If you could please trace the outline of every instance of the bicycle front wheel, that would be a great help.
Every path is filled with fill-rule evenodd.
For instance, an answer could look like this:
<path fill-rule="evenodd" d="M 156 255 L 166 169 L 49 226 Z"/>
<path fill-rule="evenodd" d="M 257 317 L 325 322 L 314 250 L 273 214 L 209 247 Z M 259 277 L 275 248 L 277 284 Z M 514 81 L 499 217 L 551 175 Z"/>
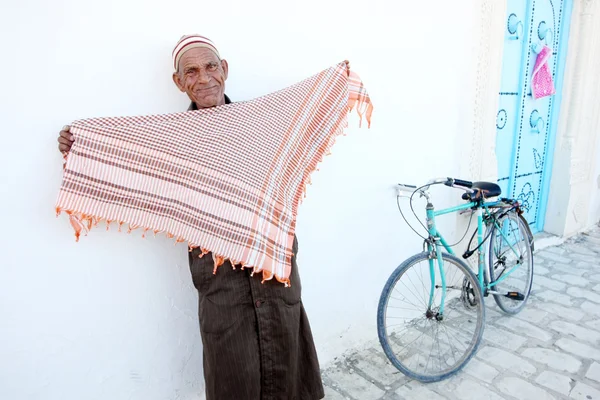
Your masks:
<path fill-rule="evenodd" d="M 382 292 L 378 308 L 377 323 L 379 339 L 385 354 L 395 367 L 409 377 L 424 382 L 433 382 L 442 380 L 461 370 L 475 354 L 481 341 L 485 320 L 485 312 L 482 293 L 475 275 L 464 262 L 454 256 L 444 253 L 442 257 L 444 274 L 446 281 L 446 296 L 442 313 L 442 282 L 439 265 L 436 259 L 430 260 L 429 253 L 422 253 L 409 258 L 396 269 L 389 278 Z"/>
<path fill-rule="evenodd" d="M 529 297 L 533 280 L 533 249 L 531 234 L 526 221 L 515 212 L 509 212 L 497 220 L 497 226 L 493 227 L 489 243 L 489 261 L 488 266 L 491 285 L 491 290 L 495 291 L 494 298 L 499 307 L 505 312 L 511 314 L 516 314 L 523 309 Z"/>

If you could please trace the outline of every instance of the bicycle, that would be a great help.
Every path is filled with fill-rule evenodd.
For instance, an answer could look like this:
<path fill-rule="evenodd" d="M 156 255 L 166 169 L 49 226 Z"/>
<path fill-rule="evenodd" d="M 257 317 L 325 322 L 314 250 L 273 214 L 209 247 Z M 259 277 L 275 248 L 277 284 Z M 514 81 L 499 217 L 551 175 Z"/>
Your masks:
<path fill-rule="evenodd" d="M 407 224 L 424 239 L 423 251 L 405 260 L 389 277 L 382 291 L 378 307 L 377 326 L 380 343 L 387 357 L 395 367 L 407 376 L 422 382 L 433 382 L 445 379 L 459 372 L 476 353 L 481 342 L 485 323 L 484 297 L 492 295 L 500 308 L 506 313 L 515 314 L 521 311 L 529 298 L 533 280 L 533 237 L 517 201 L 504 198 L 491 201 L 501 195 L 500 186 L 487 182 L 472 182 L 450 178 L 434 179 L 421 187 L 398 184 L 398 207 Z M 471 210 L 471 219 L 462 242 L 468 233 L 474 214 L 477 218 L 477 227 L 462 257 L 466 259 L 478 252 L 478 265 L 477 274 L 457 256 L 436 227 L 436 217 L 447 214 Z M 407 221 L 399 202 L 402 193 L 412 192 L 410 202 L 412 213 L 418 218 L 413 207 L 413 198 L 417 193 L 426 199 L 426 225 L 420 222 L 427 233 L 424 237 Z M 436 211 L 431 201 L 430 186 L 441 185 L 464 190 L 462 197 L 466 204 Z M 477 247 L 470 249 L 476 235 Z M 485 259 L 486 253 L 488 257 L 487 269 Z M 483 248 L 487 241 L 488 249 Z"/>

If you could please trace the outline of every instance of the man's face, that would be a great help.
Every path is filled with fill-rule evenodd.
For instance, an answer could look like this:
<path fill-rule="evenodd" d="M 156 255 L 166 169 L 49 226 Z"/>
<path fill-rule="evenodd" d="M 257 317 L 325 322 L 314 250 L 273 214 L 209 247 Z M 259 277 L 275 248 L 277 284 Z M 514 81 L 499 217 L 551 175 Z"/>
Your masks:
<path fill-rule="evenodd" d="M 179 64 L 179 70 L 173 74 L 173 79 L 175 83 L 181 91 L 187 93 L 188 97 L 195 103 L 199 109 L 212 107 L 224 104 L 224 95 L 225 83 L 228 73 L 228 66 L 225 60 L 220 61 L 214 52 L 207 48 L 194 48 L 185 52 L 181 58 Z"/>

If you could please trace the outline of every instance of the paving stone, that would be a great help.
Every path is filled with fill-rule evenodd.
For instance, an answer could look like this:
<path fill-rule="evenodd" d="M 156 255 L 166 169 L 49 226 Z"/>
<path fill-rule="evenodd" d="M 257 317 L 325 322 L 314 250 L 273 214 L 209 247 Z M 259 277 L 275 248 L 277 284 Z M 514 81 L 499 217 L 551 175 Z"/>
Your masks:
<path fill-rule="evenodd" d="M 591 256 L 595 256 L 598 254 L 594 251 L 587 248 L 587 247 L 576 244 L 567 244 L 561 247 L 568 251 L 566 252 L 571 252 L 583 255 Z"/>
<path fill-rule="evenodd" d="M 542 386 L 546 387 L 559 393 L 563 395 L 568 396 L 571 390 L 571 385 L 572 379 L 567 376 L 550 371 L 544 371 L 536 378 L 535 382 Z"/>
<path fill-rule="evenodd" d="M 549 326 L 552 329 L 564 334 L 571 335 L 575 337 L 576 339 L 594 344 L 600 341 L 600 333 L 592 330 L 581 327 L 572 323 L 564 321 L 552 321 Z"/>
<path fill-rule="evenodd" d="M 563 319 L 568 319 L 574 321 L 579 321 L 584 317 L 584 313 L 576 309 L 562 306 L 554 303 L 546 302 L 535 302 L 534 307 L 538 308 L 553 314 Z"/>
<path fill-rule="evenodd" d="M 592 271 L 592 272 L 597 270 L 598 268 L 597 261 L 593 263 L 590 263 L 582 261 L 578 261 L 575 263 L 575 267 L 579 269 L 583 269 L 587 271 L 586 272 Z"/>
<path fill-rule="evenodd" d="M 585 359 L 590 359 L 600 361 L 600 351 L 597 347 L 593 347 L 589 345 L 580 343 L 568 338 L 561 338 L 556 342 L 556 346 L 567 352 L 575 355 Z"/>
<path fill-rule="evenodd" d="M 577 382 L 570 394 L 570 397 L 576 400 L 595 400 L 600 399 L 600 391 L 592 387 L 581 382 Z"/>
<path fill-rule="evenodd" d="M 598 236 L 594 235 L 583 234 L 581 237 L 582 238 L 582 242 L 588 242 L 592 244 L 593 245 L 599 245 L 600 243 L 600 239 Z"/>
<path fill-rule="evenodd" d="M 542 251 L 535 254 L 535 257 L 541 257 L 547 260 L 552 262 L 559 263 L 568 264 L 572 262 L 572 260 L 571 259 L 558 255 Z"/>
<path fill-rule="evenodd" d="M 346 399 L 343 395 L 339 393 L 327 386 L 325 386 L 325 395 L 324 399 L 329 400 L 346 400 Z"/>
<path fill-rule="evenodd" d="M 593 362 L 589 368 L 585 376 L 589 379 L 593 380 L 597 382 L 600 382 L 600 364 L 596 362 Z"/>
<path fill-rule="evenodd" d="M 504 377 L 497 385 L 500 392 L 508 394 L 520 400 L 530 400 L 534 399 L 537 400 L 554 399 L 554 396 L 542 389 L 522 379 L 514 377 Z"/>
<path fill-rule="evenodd" d="M 542 291 L 546 289 L 541 286 L 536 284 L 535 282 L 535 278 L 534 277 L 534 282 L 532 283 L 531 290 L 531 294 L 537 293 Z"/>
<path fill-rule="evenodd" d="M 332 371 L 329 371 L 328 376 L 342 388 L 346 392 L 357 399 L 372 400 L 376 400 L 383 396 L 384 392 L 378 388 L 372 383 L 368 381 L 361 376 L 355 373 L 350 373 L 342 369 L 336 369 Z"/>
<path fill-rule="evenodd" d="M 598 284 L 596 285 L 591 289 L 594 291 L 600 293 L 600 284 Z"/>
<path fill-rule="evenodd" d="M 567 306 L 572 306 L 572 298 L 568 295 L 549 290 L 545 290 L 545 291 L 535 294 L 536 298 L 546 301 L 558 303 Z"/>
<path fill-rule="evenodd" d="M 518 334 L 524 334 L 542 341 L 549 341 L 552 339 L 552 335 L 548 332 L 529 323 L 515 318 L 506 317 L 497 321 L 496 324 L 503 326 L 509 329 Z"/>
<path fill-rule="evenodd" d="M 514 316 L 514 317 L 537 325 L 547 317 L 549 313 L 530 307 L 526 306 L 523 310 Z"/>
<path fill-rule="evenodd" d="M 564 247 L 565 246 L 553 246 L 545 249 L 540 252 L 540 254 L 544 255 L 550 252 L 549 256 L 559 255 L 563 255 L 567 253 L 567 252 Z"/>
<path fill-rule="evenodd" d="M 593 256 L 585 256 L 575 255 L 574 260 L 575 263 L 580 262 L 589 264 L 588 270 L 597 271 L 598 269 L 598 262 L 600 259 L 600 252 L 598 255 L 591 257 Z"/>
<path fill-rule="evenodd" d="M 534 264 L 536 268 L 540 265 L 546 267 L 548 267 L 555 264 L 555 262 L 547 260 L 547 259 L 541 257 L 537 257 L 539 253 L 535 253 L 534 256 Z"/>
<path fill-rule="evenodd" d="M 559 272 L 563 273 L 577 276 L 581 277 L 582 276 L 589 271 L 585 270 L 587 269 L 582 269 L 574 268 L 572 265 L 556 264 L 550 267 L 550 268 L 552 272 Z M 535 272 L 535 267 L 534 270 Z"/>
<path fill-rule="evenodd" d="M 485 340 L 490 344 L 498 347 L 502 347 L 506 349 L 514 351 L 521 347 L 527 340 L 525 337 L 514 334 L 503 328 L 499 328 L 491 324 L 487 324 L 484 330 L 483 339 Z"/>
<path fill-rule="evenodd" d="M 466 366 L 465 365 L 464 371 L 468 374 L 480 380 L 488 383 L 492 383 L 493 379 L 500 373 L 496 369 L 486 363 L 482 362 L 475 358 L 472 358 Z"/>
<path fill-rule="evenodd" d="M 566 284 L 563 282 L 555 280 L 557 279 L 548 278 L 543 276 L 539 276 L 535 278 L 536 285 L 537 284 L 556 291 L 562 291 L 566 288 Z"/>
<path fill-rule="evenodd" d="M 505 315 L 497 306 L 494 300 L 490 298 L 488 298 L 490 299 L 485 301 L 489 302 L 486 304 L 493 303 L 493 308 L 491 307 L 487 307 L 486 310 L 486 321 L 488 321 L 491 319 L 499 318 L 504 316 Z"/>
<path fill-rule="evenodd" d="M 502 400 L 502 397 L 492 391 L 488 388 L 469 379 L 464 379 L 460 381 L 460 382 L 452 392 L 457 398 L 462 399 L 471 399 Z"/>
<path fill-rule="evenodd" d="M 600 320 L 594 320 L 590 321 L 587 321 L 586 324 L 587 326 L 592 328 L 593 329 L 597 329 L 595 330 L 600 331 Z"/>
<path fill-rule="evenodd" d="M 410 400 L 414 399 L 417 400 L 426 400 L 438 398 L 443 398 L 443 397 L 424 386 L 423 384 L 414 381 L 406 384 L 398 388 L 395 393 L 405 399 Z"/>
<path fill-rule="evenodd" d="M 557 274 L 552 276 L 552 278 L 566 283 L 572 285 L 584 287 L 588 285 L 589 281 L 587 279 L 580 276 L 573 275 L 567 274 Z"/>
<path fill-rule="evenodd" d="M 574 261 L 579 261 L 589 263 L 593 263 L 598 261 L 598 256 L 588 256 L 582 255 L 575 253 L 571 253 L 568 257 Z"/>
<path fill-rule="evenodd" d="M 573 287 L 571 287 L 567 289 L 567 294 L 568 294 L 574 297 L 580 298 L 584 298 L 587 300 L 592 301 L 596 303 L 600 303 L 600 294 L 587 290 L 586 290 L 579 288 Z"/>
<path fill-rule="evenodd" d="M 600 317 L 600 306 L 598 306 L 598 304 L 591 303 L 591 302 L 586 301 L 581 304 L 580 309 L 589 314 L 594 315 Z"/>
<path fill-rule="evenodd" d="M 535 361 L 543 364 L 556 370 L 568 372 L 574 374 L 578 371 L 582 364 L 579 360 L 572 356 L 562 352 L 554 350 L 542 348 L 529 348 L 520 353 L 521 355 Z"/>
<path fill-rule="evenodd" d="M 540 265 L 535 265 L 534 268 L 534 275 L 546 275 L 550 272 L 549 269 L 544 266 Z M 534 277 L 534 281 L 535 281 L 535 277 Z"/>
<path fill-rule="evenodd" d="M 600 282 L 600 274 L 596 274 L 589 276 L 590 279 L 594 281 Z"/>
<path fill-rule="evenodd" d="M 524 377 L 531 376 L 536 373 L 536 368 L 530 363 L 524 359 L 518 356 L 503 350 L 489 346 L 481 348 L 478 352 L 477 357 L 487 363 L 494 364 L 499 370 L 503 371 L 508 370 L 517 375 Z"/>
<path fill-rule="evenodd" d="M 402 373 L 380 355 L 371 353 L 367 353 L 365 352 L 363 357 L 358 358 L 355 367 L 363 372 L 370 377 L 384 385 L 390 385 L 397 380 L 406 377 Z"/>

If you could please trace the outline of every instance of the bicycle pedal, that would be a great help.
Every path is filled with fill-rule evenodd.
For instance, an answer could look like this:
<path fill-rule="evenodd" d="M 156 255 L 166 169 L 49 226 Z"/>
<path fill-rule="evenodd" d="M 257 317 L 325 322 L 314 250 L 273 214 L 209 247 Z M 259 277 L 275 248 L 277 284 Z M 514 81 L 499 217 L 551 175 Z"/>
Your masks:
<path fill-rule="evenodd" d="M 525 298 L 526 297 L 522 294 L 518 292 L 509 292 L 504 296 L 506 297 L 514 300 L 523 301 Z"/>

